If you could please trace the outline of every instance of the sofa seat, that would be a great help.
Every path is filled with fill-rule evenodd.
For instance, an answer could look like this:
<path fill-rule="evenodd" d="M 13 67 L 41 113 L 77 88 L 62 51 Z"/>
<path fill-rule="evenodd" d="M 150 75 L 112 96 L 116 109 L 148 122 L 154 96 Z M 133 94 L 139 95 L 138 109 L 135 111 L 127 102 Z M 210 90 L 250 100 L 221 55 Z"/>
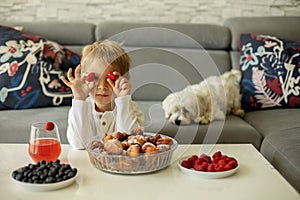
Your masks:
<path fill-rule="evenodd" d="M 30 134 L 31 124 L 34 123 L 48 121 L 54 121 L 58 125 L 59 129 L 61 142 L 65 144 L 69 144 L 68 143 L 66 136 L 67 125 L 68 111 L 70 108 L 70 106 L 62 106 L 58 107 L 50 107 L 29 109 L 25 109 L 21 111 L 19 110 L 2 110 L 0 115 L 1 127 L 1 142 L 24 143 L 28 143 Z"/>
<path fill-rule="evenodd" d="M 158 132 L 175 138 L 179 143 L 183 144 L 187 144 L 196 143 L 194 144 L 205 143 L 211 144 L 218 143 L 249 143 L 254 145 L 258 150 L 261 143 L 262 137 L 259 132 L 241 118 L 236 116 L 232 115 L 227 116 L 225 121 L 214 121 L 208 125 L 200 125 L 196 124 L 190 125 L 183 125 L 179 126 L 169 123 L 166 119 L 160 101 L 137 101 L 139 106 L 145 114 L 145 132 Z"/>
<path fill-rule="evenodd" d="M 300 114 L 299 109 L 271 109 L 269 110 L 261 110 L 257 111 L 247 112 L 245 116 L 245 121 L 247 122 L 255 128 L 261 135 L 265 137 L 274 132 L 279 131 L 284 133 L 285 131 L 292 130 L 296 128 L 300 128 L 300 122 L 299 124 Z"/>
<path fill-rule="evenodd" d="M 289 129 L 275 131 L 268 134 L 264 139 L 261 146 L 261 152 L 264 157 L 290 182 L 299 192 L 300 190 L 300 180 L 299 182 L 300 172 L 299 168 L 300 164 L 300 158 L 299 154 L 300 150 L 300 139 L 299 135 L 300 131 L 300 126 L 296 127 L 292 127 Z"/>

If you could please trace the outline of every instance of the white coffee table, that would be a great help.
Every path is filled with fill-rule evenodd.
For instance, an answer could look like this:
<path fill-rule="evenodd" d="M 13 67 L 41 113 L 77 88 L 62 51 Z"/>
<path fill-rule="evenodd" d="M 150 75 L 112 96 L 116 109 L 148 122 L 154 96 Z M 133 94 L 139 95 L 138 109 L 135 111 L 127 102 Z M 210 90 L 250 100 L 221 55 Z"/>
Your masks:
<path fill-rule="evenodd" d="M 178 199 L 182 200 L 195 199 L 261 200 L 271 199 L 274 200 L 300 200 L 299 194 L 269 163 L 252 145 L 243 144 L 201 145 L 180 145 L 174 153 L 172 165 L 156 173 L 140 175 L 119 175 L 102 172 L 95 168 L 90 164 L 87 152 L 83 150 L 74 150 L 68 145 L 63 145 L 63 153 L 60 160 L 68 163 L 77 168 L 79 172 L 75 182 L 70 186 L 59 190 L 44 192 L 38 192 L 27 190 L 16 185 L 11 179 L 11 172 L 15 169 L 25 165 L 31 162 L 27 152 L 27 144 L 0 144 L 0 199 L 28 199 L 32 200 L 36 199 L 40 200 L 69 199 L 117 200 L 132 199 L 154 200 L 159 199 Z M 197 154 L 200 148 L 207 153 L 210 149 L 213 152 L 219 150 L 228 155 L 236 157 L 239 162 L 240 166 L 236 174 L 227 178 L 219 179 L 205 179 L 192 177 L 182 173 L 177 165 L 176 160 L 185 155 Z"/>

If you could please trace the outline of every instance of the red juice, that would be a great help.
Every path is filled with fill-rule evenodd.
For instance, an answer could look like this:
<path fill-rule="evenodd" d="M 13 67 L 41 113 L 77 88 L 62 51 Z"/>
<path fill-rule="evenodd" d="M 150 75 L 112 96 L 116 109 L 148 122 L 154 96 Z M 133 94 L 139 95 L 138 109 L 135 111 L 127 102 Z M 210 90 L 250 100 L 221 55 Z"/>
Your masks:
<path fill-rule="evenodd" d="M 40 139 L 30 142 L 29 147 L 29 153 L 34 162 L 38 162 L 42 160 L 49 161 L 53 161 L 57 160 L 61 153 L 61 147 L 60 142 L 56 139 L 52 139 L 47 138 L 43 139 Z"/>

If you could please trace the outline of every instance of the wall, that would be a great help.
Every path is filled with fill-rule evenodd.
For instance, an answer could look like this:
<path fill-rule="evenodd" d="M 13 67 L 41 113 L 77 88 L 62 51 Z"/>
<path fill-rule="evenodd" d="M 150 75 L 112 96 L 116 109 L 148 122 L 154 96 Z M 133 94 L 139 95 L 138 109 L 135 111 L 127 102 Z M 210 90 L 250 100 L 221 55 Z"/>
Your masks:
<path fill-rule="evenodd" d="M 189 23 L 209 23 L 222 24 L 225 18 L 237 16 L 300 16 L 300 0 L 189 0 L 185 1 L 181 0 L 1 0 L 0 5 L 0 21 L 63 21 L 67 22 L 72 21 L 81 21 L 95 23 L 106 20 L 115 21 L 162 22 Z"/>

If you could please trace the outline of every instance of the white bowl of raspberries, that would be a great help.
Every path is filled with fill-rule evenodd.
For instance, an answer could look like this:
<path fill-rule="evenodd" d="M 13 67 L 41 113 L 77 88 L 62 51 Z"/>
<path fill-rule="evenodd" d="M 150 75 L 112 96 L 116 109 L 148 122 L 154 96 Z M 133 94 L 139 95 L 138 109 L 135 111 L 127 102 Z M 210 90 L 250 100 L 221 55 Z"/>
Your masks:
<path fill-rule="evenodd" d="M 239 165 L 237 160 L 234 157 L 223 154 L 222 153 L 221 151 L 216 151 L 216 152 L 212 154 L 212 156 L 207 155 L 203 153 L 199 156 L 195 155 L 186 156 L 179 160 L 178 165 L 181 171 L 186 174 L 203 178 L 214 179 L 227 177 L 232 175 L 235 174 L 238 169 Z"/>

